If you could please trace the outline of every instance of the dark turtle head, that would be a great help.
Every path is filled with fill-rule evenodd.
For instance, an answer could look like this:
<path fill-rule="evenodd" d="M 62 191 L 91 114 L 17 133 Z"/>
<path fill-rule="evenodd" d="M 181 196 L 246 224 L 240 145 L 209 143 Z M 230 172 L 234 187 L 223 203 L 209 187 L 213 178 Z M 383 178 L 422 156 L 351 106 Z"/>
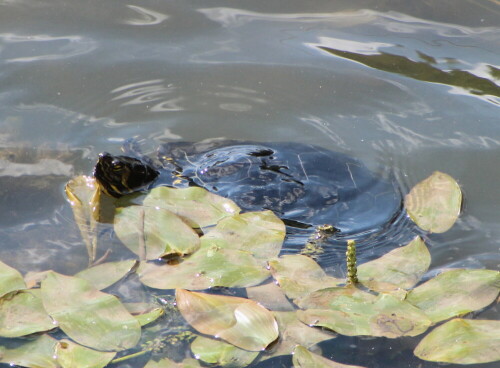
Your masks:
<path fill-rule="evenodd" d="M 156 179 L 159 174 L 154 168 L 140 160 L 131 157 L 123 156 L 114 156 L 108 153 L 101 153 L 94 169 L 94 176 L 104 191 L 108 194 L 114 197 L 118 197 L 143 189 L 149 185 L 152 181 Z"/>

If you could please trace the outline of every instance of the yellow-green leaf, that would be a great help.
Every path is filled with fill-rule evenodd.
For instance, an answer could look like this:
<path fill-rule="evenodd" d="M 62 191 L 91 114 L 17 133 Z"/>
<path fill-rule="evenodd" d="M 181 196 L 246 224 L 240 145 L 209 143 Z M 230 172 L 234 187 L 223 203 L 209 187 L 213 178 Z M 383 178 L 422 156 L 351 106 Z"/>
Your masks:
<path fill-rule="evenodd" d="M 116 354 L 115 352 L 104 352 L 93 350 L 77 344 L 69 340 L 64 339 L 57 342 L 55 356 L 57 357 L 57 361 L 61 366 L 61 368 L 102 368 L 108 365 L 109 362 L 113 359 Z"/>
<path fill-rule="evenodd" d="M 309 257 L 301 255 L 285 255 L 278 258 L 273 259 L 268 262 L 273 276 L 289 298 L 294 299 L 302 297 L 316 290 L 336 286 L 346 281 L 339 279 L 327 275 L 317 263 Z"/>
<path fill-rule="evenodd" d="M 104 263 L 88 268 L 77 273 L 74 276 L 87 280 L 97 289 L 101 290 L 107 288 L 127 275 L 132 269 L 137 262 L 134 260 L 122 260 L 124 261 L 108 262 Z"/>
<path fill-rule="evenodd" d="M 61 368 L 54 358 L 57 341 L 48 335 L 44 334 L 34 340 L 23 343 L 17 347 L 8 349 L 0 346 L 0 362 L 9 364 L 12 366 L 19 366 L 29 368 Z"/>
<path fill-rule="evenodd" d="M 460 213 L 462 198 L 462 192 L 457 182 L 450 176 L 442 172 L 436 171 L 429 177 L 416 185 L 405 198 L 405 206 L 408 213 L 411 218 L 418 226 L 424 230 L 435 233 L 441 233 L 450 229 L 456 221 Z"/>
<path fill-rule="evenodd" d="M 177 288 L 176 293 L 177 305 L 181 313 L 188 323 L 201 333 L 219 337 L 240 348 L 252 351 L 259 351 L 264 349 L 279 336 L 277 323 L 272 313 L 257 303 L 247 299 L 241 298 L 193 292 Z"/>
<path fill-rule="evenodd" d="M 244 350 L 223 341 L 211 339 L 203 336 L 198 336 L 191 344 L 191 349 L 195 357 L 207 363 L 229 368 L 238 368 L 247 367 L 257 356 L 260 352 Z"/>
<path fill-rule="evenodd" d="M 380 294 L 371 302 L 353 297 L 344 296 L 341 301 L 337 300 L 330 303 L 332 309 L 309 309 L 297 312 L 299 319 L 306 324 L 325 327 L 344 335 L 352 336 L 361 335 L 395 338 L 403 336 L 416 336 L 426 331 L 431 324 L 430 320 L 422 311 L 408 303 L 400 300 L 389 294 Z"/>
<path fill-rule="evenodd" d="M 183 360 L 182 362 L 177 363 L 167 358 L 164 358 L 158 361 L 152 360 L 148 362 L 144 368 L 200 368 L 201 366 L 199 362 L 195 359 L 188 358 Z"/>
<path fill-rule="evenodd" d="M 0 297 L 1 297 L 13 291 L 21 290 L 26 288 L 26 285 L 22 276 L 17 270 L 11 267 L 0 261 Z"/>
<path fill-rule="evenodd" d="M 76 277 L 66 276 L 51 272 L 42 282 L 41 286 L 43 305 L 50 316 L 59 323 L 60 328 L 72 339 L 81 344 L 98 350 L 111 351 L 120 351 L 134 347 L 139 340 L 141 333 L 140 324 L 125 308 L 115 296 L 98 291 L 87 281 Z"/>
<path fill-rule="evenodd" d="M 359 266 L 357 274 L 360 282 L 365 286 L 373 290 L 380 292 L 388 292 L 400 289 L 408 289 L 414 286 L 418 282 L 428 269 L 431 261 L 431 256 L 424 242 L 420 237 L 416 237 L 408 245 L 395 249 L 379 258 L 365 263 Z"/>
<path fill-rule="evenodd" d="M 130 206 L 128 207 L 121 207 L 116 209 L 114 221 L 114 229 L 118 238 L 133 252 L 138 255 L 141 260 L 146 259 L 156 259 L 166 255 L 182 255 L 189 254 L 197 250 L 201 244 L 198 236 L 193 229 L 181 220 L 178 216 L 171 212 L 162 208 L 141 206 Z"/>
<path fill-rule="evenodd" d="M 143 205 L 164 208 L 174 213 L 183 219 L 191 226 L 195 228 L 199 228 L 214 225 L 220 220 L 225 217 L 240 213 L 240 209 L 232 200 L 219 196 L 199 187 L 181 188 L 157 187 L 150 191 L 143 201 Z"/>
<path fill-rule="evenodd" d="M 341 364 L 330 360 L 319 355 L 313 353 L 309 351 L 304 347 L 299 345 L 296 348 L 293 355 L 293 362 L 294 368 L 364 368 L 364 367 L 349 365 Z"/>
<path fill-rule="evenodd" d="M 160 307 L 147 303 L 124 303 L 125 308 L 137 319 L 141 326 L 144 326 L 155 321 L 164 314 L 164 310 Z"/>
<path fill-rule="evenodd" d="M 498 296 L 500 289 L 500 272 L 491 270 L 473 269 L 457 269 L 444 272 L 433 278 L 409 292 L 406 300 L 424 311 L 434 323 L 453 317 L 462 315 L 485 307 L 493 302 Z"/>
<path fill-rule="evenodd" d="M 431 361 L 459 364 L 476 364 L 500 361 L 500 321 L 494 320 L 467 320 L 456 318 L 438 327 L 426 336 L 422 340 L 415 349 L 414 354 L 421 359 Z"/>
<path fill-rule="evenodd" d="M 57 323 L 50 318 L 43 306 L 39 289 L 29 290 L 21 291 L 10 297 L 0 301 L 0 336 L 5 337 L 19 337 L 43 331 L 47 331 L 57 327 Z"/>

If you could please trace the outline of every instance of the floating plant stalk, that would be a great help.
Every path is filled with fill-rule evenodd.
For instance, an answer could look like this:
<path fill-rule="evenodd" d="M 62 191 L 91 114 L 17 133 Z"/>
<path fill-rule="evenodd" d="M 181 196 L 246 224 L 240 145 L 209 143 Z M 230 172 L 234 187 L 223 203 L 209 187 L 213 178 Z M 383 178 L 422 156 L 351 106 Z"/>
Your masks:
<path fill-rule="evenodd" d="M 356 244 L 354 240 L 348 240 L 347 243 L 346 259 L 347 261 L 347 283 L 353 285 L 357 283 L 358 284 L 356 260 L 357 262 L 356 255 Z"/>

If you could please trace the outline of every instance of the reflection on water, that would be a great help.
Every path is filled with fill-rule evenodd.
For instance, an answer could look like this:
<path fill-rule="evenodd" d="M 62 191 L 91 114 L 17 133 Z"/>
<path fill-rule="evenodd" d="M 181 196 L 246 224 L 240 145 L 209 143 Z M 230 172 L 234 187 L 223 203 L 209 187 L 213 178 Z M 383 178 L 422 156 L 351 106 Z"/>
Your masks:
<path fill-rule="evenodd" d="M 0 2 L 0 259 L 24 271 L 54 268 L 63 271 L 79 270 L 86 265 L 86 252 L 61 189 L 70 176 L 90 173 L 97 154 L 102 151 L 118 153 L 123 142 L 132 137 L 146 142 L 148 154 L 165 141 L 195 141 L 217 137 L 269 142 L 287 141 L 314 144 L 358 158 L 380 174 L 394 173 L 403 192 L 437 169 L 456 177 L 465 192 L 466 203 L 462 218 L 449 233 L 428 236 L 434 263 L 431 272 L 451 266 L 500 268 L 499 194 L 500 129 L 498 123 L 500 95 L 499 14 L 498 2 L 476 0 L 428 2 L 348 0 L 288 1 L 286 7 L 269 2 L 215 1 L 162 2 L 151 0 L 131 4 L 119 1 L 31 0 Z M 433 368 L 439 365 L 410 359 L 413 341 L 390 342 L 396 353 L 387 356 L 387 341 L 341 338 L 323 347 L 346 363 L 388 368 L 399 366 Z M 111 257 L 126 257 L 110 230 L 102 232 L 115 251 Z M 399 229 L 390 228 L 391 241 L 397 241 Z M 405 230 L 407 218 L 397 219 L 396 224 Z M 282 365 L 291 366 L 288 357 Z"/>

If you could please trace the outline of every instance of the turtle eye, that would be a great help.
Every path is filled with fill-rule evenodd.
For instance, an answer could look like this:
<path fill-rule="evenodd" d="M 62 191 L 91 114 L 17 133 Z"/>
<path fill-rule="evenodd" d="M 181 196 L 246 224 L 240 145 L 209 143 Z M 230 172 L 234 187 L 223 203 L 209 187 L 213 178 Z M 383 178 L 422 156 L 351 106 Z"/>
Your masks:
<path fill-rule="evenodd" d="M 113 163 L 113 168 L 112 166 L 113 171 L 118 171 L 122 170 L 123 166 L 122 164 L 118 163 Z"/>

